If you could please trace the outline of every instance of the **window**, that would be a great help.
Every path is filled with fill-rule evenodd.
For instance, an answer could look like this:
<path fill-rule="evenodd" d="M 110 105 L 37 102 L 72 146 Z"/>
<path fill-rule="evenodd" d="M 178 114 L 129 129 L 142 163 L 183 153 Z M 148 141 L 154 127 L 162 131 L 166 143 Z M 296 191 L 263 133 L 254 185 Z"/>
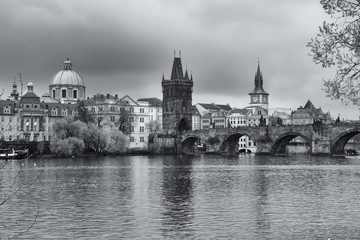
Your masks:
<path fill-rule="evenodd" d="M 134 117 L 130 117 L 130 122 L 134 122 Z"/>
<path fill-rule="evenodd" d="M 144 122 L 144 118 L 142 117 L 140 117 L 140 122 L 143 123 Z"/>
<path fill-rule="evenodd" d="M 57 109 L 58 108 L 52 108 L 51 113 L 51 115 L 57 115 L 58 114 Z"/>
<path fill-rule="evenodd" d="M 140 132 L 144 132 L 145 130 L 144 126 L 140 126 Z"/>
<path fill-rule="evenodd" d="M 130 132 L 134 132 L 134 126 L 130 126 Z"/>
<path fill-rule="evenodd" d="M 75 116 L 73 117 L 78 116 L 78 110 L 76 109 L 75 108 L 72 112 L 72 116 Z"/>
<path fill-rule="evenodd" d="M 77 90 L 73 90 L 73 98 L 77 98 Z"/>
<path fill-rule="evenodd" d="M 56 91 L 54 90 L 52 91 L 53 95 L 53 98 L 55 98 L 55 95 Z"/>
<path fill-rule="evenodd" d="M 132 106 L 130 109 L 131 114 L 132 113 L 134 112 L 134 108 Z"/>
<path fill-rule="evenodd" d="M 144 142 L 144 137 L 140 137 L 140 142 Z"/>
<path fill-rule="evenodd" d="M 115 116 L 110 116 L 110 120 L 111 122 L 115 122 Z"/>
<path fill-rule="evenodd" d="M 131 135 L 130 140 L 130 142 L 135 142 L 134 136 L 133 138 Z"/>
<path fill-rule="evenodd" d="M 115 112 L 116 110 L 117 109 L 113 106 L 111 106 L 110 109 L 111 112 Z"/>
<path fill-rule="evenodd" d="M 25 105 L 25 108 L 28 108 L 26 109 L 30 108 L 30 105 L 26 104 L 28 105 Z"/>
<path fill-rule="evenodd" d="M 66 110 L 65 108 L 61 110 L 61 114 L 62 116 L 66 116 L 67 114 L 67 108 Z"/>
<path fill-rule="evenodd" d="M 144 113 L 144 108 L 140 108 L 140 113 Z"/>
<path fill-rule="evenodd" d="M 63 89 L 62 92 L 62 98 L 66 98 L 66 89 Z"/>
<path fill-rule="evenodd" d="M 7 114 L 5 113 L 10 113 L 11 111 L 11 110 L 10 106 L 6 105 L 4 108 L 4 113 Z"/>
<path fill-rule="evenodd" d="M 26 128 L 26 131 L 30 131 L 30 124 L 29 119 L 27 119 L 25 124 Z"/>

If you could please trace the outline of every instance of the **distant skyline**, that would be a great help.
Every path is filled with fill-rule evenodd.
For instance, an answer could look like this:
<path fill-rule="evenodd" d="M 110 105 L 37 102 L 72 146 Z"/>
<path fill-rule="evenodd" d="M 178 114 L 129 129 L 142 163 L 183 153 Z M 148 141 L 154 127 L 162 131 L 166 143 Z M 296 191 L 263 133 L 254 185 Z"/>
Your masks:
<path fill-rule="evenodd" d="M 73 63 L 73 69 L 82 77 L 87 88 L 87 96 L 92 97 L 95 93 L 128 95 L 135 99 L 151 97 L 162 99 L 161 82 L 163 72 L 167 80 L 170 76 L 175 51 L 181 51 L 182 66 L 192 74 L 194 81 L 193 103 L 208 103 L 229 104 L 233 107 L 242 108 L 248 106 L 249 94 L 254 89 L 254 79 L 259 60 L 264 80 L 264 90 L 269 93 L 269 108 L 279 107 L 295 109 L 304 105 L 310 99 L 316 107 L 321 107 L 324 112 L 330 111 L 333 118 L 359 119 L 359 112 L 356 106 L 347 105 L 326 98 L 323 89 L 322 79 L 332 78 L 335 69 L 324 69 L 313 63 L 306 45 L 309 40 L 316 35 L 318 28 L 328 17 L 323 11 L 320 1 L 308 0 L 257 0 L 249 1 L 227 0 L 186 0 L 182 1 L 168 0 L 108 0 L 100 1 L 70 0 L 57 1 L 53 0 L 3 0 L 0 10 L 1 51 L 0 58 L 0 84 L 5 90 L 2 99 L 6 99 L 11 92 L 14 74 L 17 75 L 18 88 L 20 92 L 18 72 L 22 74 L 24 86 L 30 81 L 34 83 L 34 92 L 40 96 L 47 91 L 54 74 L 63 69 L 63 62 L 68 56 Z"/>

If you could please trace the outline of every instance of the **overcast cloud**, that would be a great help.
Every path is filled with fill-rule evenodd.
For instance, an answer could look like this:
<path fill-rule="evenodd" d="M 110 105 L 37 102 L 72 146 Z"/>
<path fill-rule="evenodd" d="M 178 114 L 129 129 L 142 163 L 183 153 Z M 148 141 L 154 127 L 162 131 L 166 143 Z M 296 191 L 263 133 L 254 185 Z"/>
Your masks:
<path fill-rule="evenodd" d="M 62 64 L 68 55 L 73 64 L 73 69 L 82 76 L 87 88 L 87 95 L 91 96 L 96 93 L 129 95 L 135 99 L 143 97 L 157 97 L 162 100 L 161 81 L 163 72 L 166 78 L 170 77 L 174 50 L 180 51 L 184 68 L 193 74 L 194 82 L 193 104 L 201 102 L 229 103 L 233 107 L 246 107 L 249 102 L 248 94 L 254 87 L 254 78 L 259 59 L 264 79 L 264 89 L 270 93 L 270 108 L 280 107 L 296 109 L 310 99 L 315 106 L 331 112 L 332 116 L 358 119 L 358 109 L 352 106 L 342 106 L 341 102 L 328 99 L 322 89 L 322 79 L 331 77 L 334 70 L 325 70 L 313 63 L 305 44 L 318 32 L 318 27 L 327 17 L 323 11 L 319 2 L 314 0 L 195 0 L 176 1 L 172 0 L 106 0 L 100 1 L 70 0 L 57 1 L 53 0 L 2 0 L 0 11 L 0 80 L 1 88 L 6 88 L 2 100 L 10 94 L 14 73 L 22 73 L 24 85 L 31 80 L 35 86 L 35 91 L 39 96 L 48 91 L 48 87 L 54 74 L 63 68 Z"/>

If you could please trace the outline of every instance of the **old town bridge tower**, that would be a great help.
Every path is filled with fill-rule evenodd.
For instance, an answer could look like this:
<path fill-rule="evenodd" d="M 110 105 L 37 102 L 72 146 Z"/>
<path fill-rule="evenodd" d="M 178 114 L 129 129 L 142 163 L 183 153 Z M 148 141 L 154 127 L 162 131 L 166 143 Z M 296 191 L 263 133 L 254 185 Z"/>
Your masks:
<path fill-rule="evenodd" d="M 171 76 L 169 80 L 165 79 L 163 74 L 162 82 L 163 102 L 162 109 L 163 107 L 163 130 L 171 132 L 180 132 L 192 129 L 192 99 L 193 83 L 192 74 L 190 77 L 186 69 L 185 74 L 184 74 L 181 61 L 181 58 L 174 55 L 174 58 Z"/>

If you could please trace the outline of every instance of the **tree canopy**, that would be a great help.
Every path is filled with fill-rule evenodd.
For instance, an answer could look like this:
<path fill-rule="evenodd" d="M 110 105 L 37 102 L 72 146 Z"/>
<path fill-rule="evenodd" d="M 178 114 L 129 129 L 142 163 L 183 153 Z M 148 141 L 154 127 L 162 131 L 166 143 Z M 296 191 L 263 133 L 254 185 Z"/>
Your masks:
<path fill-rule="evenodd" d="M 360 107 L 360 99 L 359 95 L 360 91 L 360 54 L 359 50 L 360 42 L 360 0 L 320 0 L 325 12 L 331 16 L 331 22 L 324 21 L 317 34 L 307 45 L 311 50 L 310 54 L 316 64 L 320 64 L 324 68 L 336 67 L 336 72 L 333 78 L 324 81 L 326 95 L 332 99 L 339 99 L 347 103 L 352 103 Z"/>
<path fill-rule="evenodd" d="M 127 151 L 128 139 L 113 123 L 104 121 L 99 127 L 96 123 L 89 123 L 87 124 L 78 120 L 76 121 L 71 117 L 66 117 L 56 121 L 53 126 L 52 132 L 51 150 L 54 154 L 65 156 L 81 154 L 84 149 L 91 149 L 95 152 L 100 154 L 113 153 L 123 153 Z"/>

